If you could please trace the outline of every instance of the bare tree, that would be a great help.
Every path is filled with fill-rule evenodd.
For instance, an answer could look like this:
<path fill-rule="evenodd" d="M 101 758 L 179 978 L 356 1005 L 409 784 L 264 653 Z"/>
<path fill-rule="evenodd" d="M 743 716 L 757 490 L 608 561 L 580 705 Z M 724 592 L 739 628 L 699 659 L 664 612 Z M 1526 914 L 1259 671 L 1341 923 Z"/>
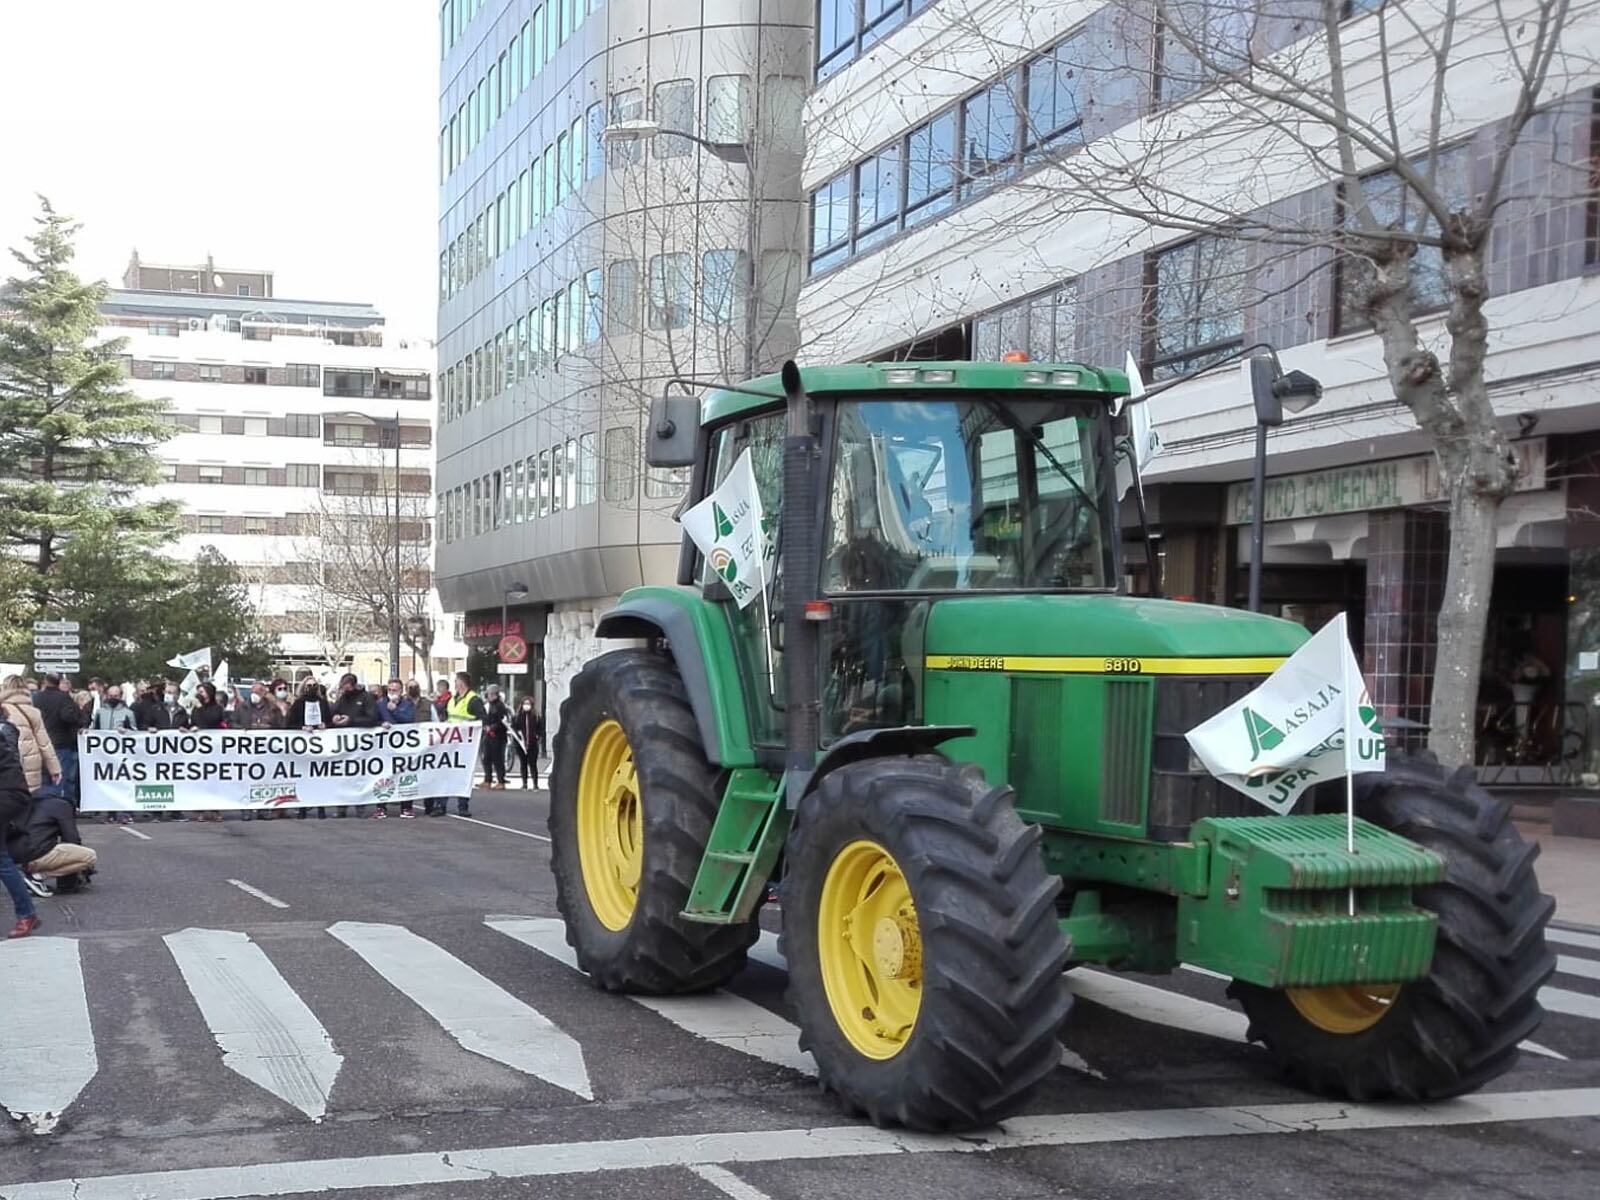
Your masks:
<path fill-rule="evenodd" d="M 1492 582 L 1498 509 L 1517 486 L 1519 470 L 1486 384 L 1492 239 L 1542 207 L 1586 194 L 1589 171 L 1558 132 L 1563 106 L 1588 108 L 1593 58 L 1580 56 L 1600 7 L 1582 0 L 1500 0 L 1481 6 L 1453 0 L 1113 0 L 1072 32 L 1064 0 L 1041 0 L 1012 23 L 980 19 L 975 5 L 951 14 L 969 44 L 987 47 L 984 64 L 953 85 L 947 42 L 886 69 L 952 95 L 999 76 L 1021 118 L 1025 146 L 998 168 L 971 138 L 956 154 L 960 186 L 979 190 L 988 171 L 1011 185 L 988 203 L 989 230 L 1017 243 L 1090 227 L 1100 236 L 1099 261 L 1108 262 L 1183 234 L 1201 235 L 1198 268 L 1187 287 L 1172 289 L 1190 308 L 1186 320 L 1222 326 L 1269 291 L 1292 291 L 1312 275 L 1337 270 L 1345 327 L 1370 327 L 1380 342 L 1389 385 L 1430 440 L 1447 494 L 1452 543 L 1438 625 L 1430 746 L 1448 762 L 1472 762 L 1475 706 Z M 845 107 L 822 116 L 821 135 L 848 142 L 872 115 Z M 1129 317 L 1148 323 L 1149 280 L 1137 278 Z M 1010 71 L 1058 34 L 1067 34 L 1041 65 Z M 1204 366 L 1201 355 L 1177 365 Z"/>

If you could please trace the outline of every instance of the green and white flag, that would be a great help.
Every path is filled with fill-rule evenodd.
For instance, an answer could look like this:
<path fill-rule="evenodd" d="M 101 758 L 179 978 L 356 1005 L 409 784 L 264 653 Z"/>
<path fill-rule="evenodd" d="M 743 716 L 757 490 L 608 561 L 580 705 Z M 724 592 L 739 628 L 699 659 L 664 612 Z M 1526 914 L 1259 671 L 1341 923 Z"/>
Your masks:
<path fill-rule="evenodd" d="M 1347 617 L 1341 613 L 1308 641 L 1259 687 L 1235 704 L 1188 732 L 1186 740 L 1208 771 L 1224 783 L 1280 814 L 1290 811 L 1304 791 L 1318 783 L 1352 774 L 1384 771 L 1387 762 L 1379 722 L 1348 640 Z"/>
<path fill-rule="evenodd" d="M 681 524 L 707 559 L 712 569 L 723 579 L 741 610 L 762 594 L 771 575 L 774 550 L 769 524 L 764 515 L 748 447 L 738 458 L 722 483 L 707 497 L 683 514 Z"/>

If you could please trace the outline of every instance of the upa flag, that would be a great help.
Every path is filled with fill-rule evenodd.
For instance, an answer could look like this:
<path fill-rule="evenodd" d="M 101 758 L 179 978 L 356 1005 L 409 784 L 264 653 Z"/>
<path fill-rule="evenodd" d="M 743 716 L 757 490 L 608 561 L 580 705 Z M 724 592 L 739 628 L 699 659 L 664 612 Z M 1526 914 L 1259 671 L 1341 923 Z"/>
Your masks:
<path fill-rule="evenodd" d="M 769 520 L 764 515 L 748 447 L 738 458 L 722 483 L 707 497 L 683 514 L 681 523 L 718 576 L 723 579 L 741 610 L 763 592 L 770 577 L 774 552 Z"/>
<path fill-rule="evenodd" d="M 1186 740 L 1208 771 L 1224 783 L 1280 814 L 1290 811 L 1304 791 L 1322 781 L 1386 769 L 1385 750 L 1378 720 L 1348 641 L 1346 615 L 1340 614 L 1292 655 L 1263 684 L 1236 703 L 1188 732 Z"/>
<path fill-rule="evenodd" d="M 180 669 L 191 670 L 203 667 L 209 672 L 211 668 L 211 647 L 206 647 L 184 654 L 180 654 L 167 661 L 166 665 Z"/>

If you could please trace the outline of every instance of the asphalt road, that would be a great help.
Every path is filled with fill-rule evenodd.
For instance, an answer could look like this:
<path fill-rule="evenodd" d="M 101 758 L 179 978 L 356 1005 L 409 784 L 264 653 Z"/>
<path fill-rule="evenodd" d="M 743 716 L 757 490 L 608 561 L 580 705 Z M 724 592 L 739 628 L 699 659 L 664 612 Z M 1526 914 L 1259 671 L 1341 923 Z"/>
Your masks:
<path fill-rule="evenodd" d="M 1022 1116 L 985 1135 L 940 1139 L 874 1130 L 847 1118 L 814 1085 L 784 1013 L 782 965 L 768 937 L 750 967 L 722 994 L 649 1005 L 596 992 L 563 958 L 547 861 L 542 793 L 478 795 L 473 820 L 322 820 L 88 828 L 104 867 L 92 892 L 40 902 L 46 923 L 36 939 L 0 945 L 0 1105 L 21 1114 L 0 1118 L 0 1200 L 144 1200 L 328 1193 L 377 1200 L 618 1197 L 799 1200 L 890 1195 L 928 1198 L 1345 1196 L 1593 1198 L 1600 1163 L 1600 931 L 1564 930 L 1553 1011 L 1516 1069 L 1477 1098 L 1445 1105 L 1352 1107 L 1316 1100 L 1277 1082 L 1216 980 L 1188 970 L 1160 978 L 1073 972 L 1079 1000 L 1062 1036 L 1068 1059 Z"/>

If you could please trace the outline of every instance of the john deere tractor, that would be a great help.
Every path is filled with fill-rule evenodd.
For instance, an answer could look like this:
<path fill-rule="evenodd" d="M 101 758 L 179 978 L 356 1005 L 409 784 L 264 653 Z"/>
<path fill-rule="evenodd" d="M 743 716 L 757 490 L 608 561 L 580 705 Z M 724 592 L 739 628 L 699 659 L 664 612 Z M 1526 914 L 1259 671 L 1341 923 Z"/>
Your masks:
<path fill-rule="evenodd" d="M 1299 625 L 1251 613 L 1123 595 L 1117 451 L 1128 420 L 1128 379 L 1083 365 L 939 363 L 811 367 L 652 406 L 647 459 L 657 467 L 692 467 L 689 503 L 712 493 L 748 451 L 764 513 L 777 519 L 776 564 L 753 600 L 685 540 L 677 585 L 630 590 L 596 630 L 622 645 L 585 665 L 560 713 L 549 824 L 561 913 L 580 964 L 604 990 L 672 995 L 715 987 L 742 970 L 770 884 L 777 883 L 791 1008 L 826 1089 L 872 1121 L 935 1131 L 983 1126 L 1014 1112 L 1058 1063 L 1070 996 L 1065 970 L 1079 963 L 1149 973 L 1188 964 L 1227 976 L 1254 1038 L 1295 1082 L 1349 1099 L 1439 1099 L 1473 1090 L 1507 1070 L 1542 1017 L 1536 991 L 1554 966 L 1543 933 L 1553 907 L 1534 879 L 1535 852 L 1465 767 L 1449 774 L 1430 758 L 1393 759 L 1385 773 L 1359 776 L 1352 853 L 1342 784 L 1281 816 L 1205 774 L 1183 735 L 1251 690 L 1307 638 Z"/>

